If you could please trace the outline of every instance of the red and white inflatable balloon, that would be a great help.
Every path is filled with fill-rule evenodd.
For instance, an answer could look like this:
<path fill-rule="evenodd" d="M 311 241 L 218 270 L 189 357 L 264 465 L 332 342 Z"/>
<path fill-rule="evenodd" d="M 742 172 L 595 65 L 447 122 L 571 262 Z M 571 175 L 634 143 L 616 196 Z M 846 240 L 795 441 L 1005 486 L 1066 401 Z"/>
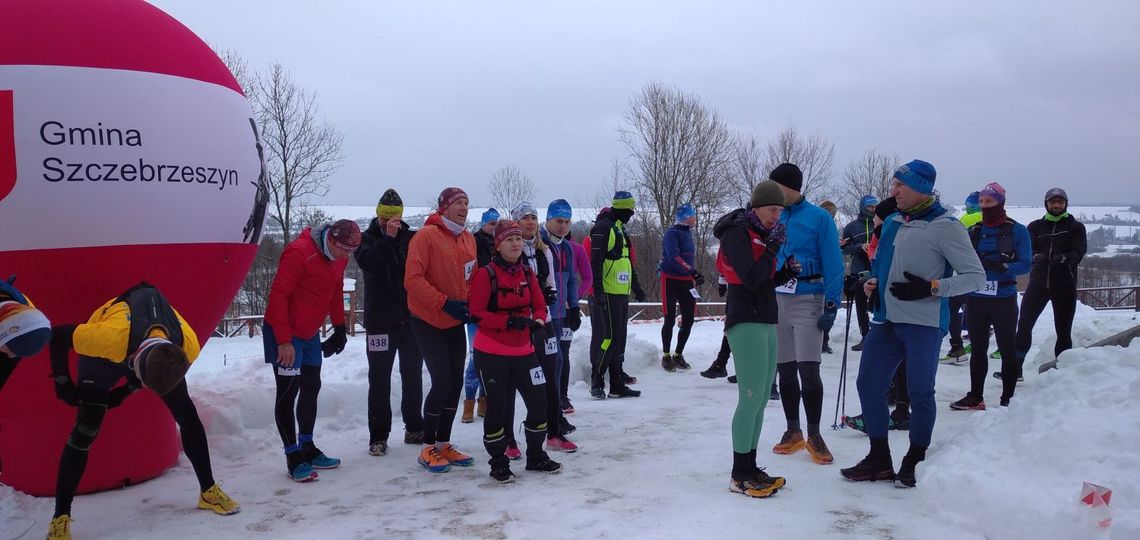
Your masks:
<path fill-rule="evenodd" d="M 267 194 L 259 141 L 247 99 L 226 66 L 202 40 L 173 18 L 141 0 L 28 1 L 0 0 L 0 213 L 0 275 L 18 275 L 17 285 L 57 324 L 84 321 L 101 304 L 141 280 L 158 286 L 205 341 L 226 311 L 247 272 L 260 240 Z M 76 412 L 54 399 L 46 352 L 23 361 L 0 395 L 0 481 L 33 495 L 53 493 L 59 457 Z M 154 477 L 175 463 L 180 445 L 171 417 L 154 393 L 142 392 L 109 415 L 93 449 L 80 491 L 105 489 Z"/>

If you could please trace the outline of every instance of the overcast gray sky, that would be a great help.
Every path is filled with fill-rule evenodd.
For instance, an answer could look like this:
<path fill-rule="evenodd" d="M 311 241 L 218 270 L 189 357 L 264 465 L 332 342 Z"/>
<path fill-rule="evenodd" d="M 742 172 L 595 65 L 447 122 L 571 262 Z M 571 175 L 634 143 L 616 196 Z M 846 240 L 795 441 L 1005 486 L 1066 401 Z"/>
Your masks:
<path fill-rule="evenodd" d="M 787 125 L 831 139 L 836 149 L 835 176 L 868 148 L 930 160 L 938 170 L 938 187 L 947 201 L 958 204 L 967 192 L 994 180 L 1008 189 L 1010 204 L 1036 204 L 1053 184 L 1067 188 L 1073 203 L 1140 203 L 1140 3 L 1133 0 L 1062 1 L 846 2 L 501 1 L 403 2 L 156 0 L 152 1 L 216 47 L 236 50 L 258 69 L 279 60 L 301 85 L 318 93 L 323 113 L 344 133 L 344 161 L 324 202 L 330 204 L 374 204 L 386 187 L 396 187 L 408 205 L 423 205 L 449 184 L 466 188 L 476 204 L 486 204 L 486 181 L 501 165 L 515 165 L 537 182 L 539 206 L 559 197 L 584 202 L 604 183 L 612 160 L 627 156 L 617 132 L 630 98 L 652 79 L 698 95 L 735 128 L 767 140 Z"/>

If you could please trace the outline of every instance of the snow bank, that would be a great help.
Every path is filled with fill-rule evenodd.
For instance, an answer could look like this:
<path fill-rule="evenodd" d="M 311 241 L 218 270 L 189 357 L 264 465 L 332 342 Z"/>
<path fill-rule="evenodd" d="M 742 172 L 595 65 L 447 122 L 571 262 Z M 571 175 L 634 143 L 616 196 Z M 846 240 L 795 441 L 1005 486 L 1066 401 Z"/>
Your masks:
<path fill-rule="evenodd" d="M 1135 409 L 1140 400 L 1140 350 L 1116 348 L 1076 349 L 1062 354 L 1063 368 L 1042 375 L 1031 390 L 1020 388 L 1011 408 L 996 408 L 970 415 L 965 426 L 952 437 L 943 436 L 920 471 L 922 490 L 938 495 L 931 501 L 964 527 L 990 538 L 1094 538 L 1098 530 L 1089 524 L 1090 512 L 1076 501 L 1084 480 L 1114 489 L 1112 538 L 1140 538 L 1140 418 Z"/>

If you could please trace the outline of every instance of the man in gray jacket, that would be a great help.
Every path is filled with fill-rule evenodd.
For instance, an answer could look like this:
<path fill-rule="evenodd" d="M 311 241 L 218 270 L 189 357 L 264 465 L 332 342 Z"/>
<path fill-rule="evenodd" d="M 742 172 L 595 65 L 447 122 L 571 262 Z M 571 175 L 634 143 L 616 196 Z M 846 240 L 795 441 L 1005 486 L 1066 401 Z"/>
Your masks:
<path fill-rule="evenodd" d="M 870 277 L 864 287 L 865 292 L 877 298 L 873 322 L 864 343 L 857 386 L 871 448 L 867 457 L 853 467 L 841 470 L 843 477 L 853 481 L 894 480 L 899 487 L 915 487 L 915 466 L 925 458 L 925 452 L 930 443 L 935 419 L 934 385 L 941 343 L 949 325 L 948 298 L 981 289 L 985 283 L 985 272 L 964 227 L 940 204 L 934 192 L 935 168 L 925 161 L 914 160 L 895 171 L 892 192 L 899 210 L 888 217 L 884 223 Z M 889 410 L 886 401 L 886 391 L 903 356 L 907 359 L 907 384 L 911 399 L 910 447 L 896 475 L 887 440 Z"/>

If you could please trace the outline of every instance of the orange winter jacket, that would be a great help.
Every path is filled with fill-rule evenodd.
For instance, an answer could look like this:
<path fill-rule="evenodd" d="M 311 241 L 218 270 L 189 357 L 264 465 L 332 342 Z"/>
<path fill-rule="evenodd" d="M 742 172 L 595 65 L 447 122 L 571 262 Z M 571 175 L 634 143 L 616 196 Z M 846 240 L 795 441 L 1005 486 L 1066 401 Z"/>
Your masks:
<path fill-rule="evenodd" d="M 476 266 L 476 247 L 474 238 L 471 233 L 465 230 L 457 236 L 450 231 L 438 213 L 433 213 L 426 221 L 422 229 L 413 236 L 409 246 L 404 282 L 408 298 L 408 305 L 412 315 L 439 329 L 445 329 L 457 326 L 461 323 L 441 310 L 447 299 L 467 302 L 469 293 L 468 283 Z"/>

